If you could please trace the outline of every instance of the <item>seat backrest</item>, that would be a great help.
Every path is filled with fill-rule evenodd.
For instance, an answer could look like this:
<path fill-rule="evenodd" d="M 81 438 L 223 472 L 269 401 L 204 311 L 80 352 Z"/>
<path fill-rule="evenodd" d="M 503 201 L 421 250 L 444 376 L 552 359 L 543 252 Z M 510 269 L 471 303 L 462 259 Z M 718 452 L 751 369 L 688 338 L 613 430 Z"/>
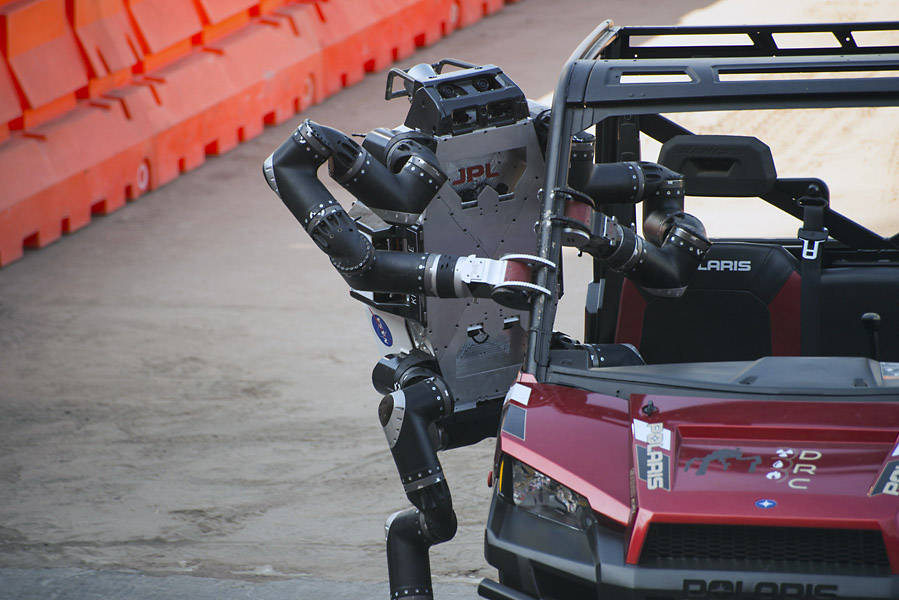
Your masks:
<path fill-rule="evenodd" d="M 659 298 L 645 293 L 627 280 L 623 286 L 615 342 L 635 345 L 647 363 L 706 362 L 728 360 L 752 360 L 771 355 L 800 355 L 800 286 L 799 263 L 787 250 L 777 245 L 734 242 L 720 242 L 713 244 L 683 296 L 677 299 Z"/>

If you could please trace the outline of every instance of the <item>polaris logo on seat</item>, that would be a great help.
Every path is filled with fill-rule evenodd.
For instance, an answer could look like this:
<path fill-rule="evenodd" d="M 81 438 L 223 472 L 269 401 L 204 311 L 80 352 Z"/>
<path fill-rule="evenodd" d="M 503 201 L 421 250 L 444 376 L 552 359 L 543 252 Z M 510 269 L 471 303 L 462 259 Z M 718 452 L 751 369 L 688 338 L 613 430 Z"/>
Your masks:
<path fill-rule="evenodd" d="M 720 272 L 724 271 L 737 272 L 747 272 L 751 271 L 752 265 L 750 260 L 742 260 L 738 261 L 732 260 L 716 260 L 709 260 L 704 264 L 700 265 L 698 269 L 700 271 L 716 271 Z"/>

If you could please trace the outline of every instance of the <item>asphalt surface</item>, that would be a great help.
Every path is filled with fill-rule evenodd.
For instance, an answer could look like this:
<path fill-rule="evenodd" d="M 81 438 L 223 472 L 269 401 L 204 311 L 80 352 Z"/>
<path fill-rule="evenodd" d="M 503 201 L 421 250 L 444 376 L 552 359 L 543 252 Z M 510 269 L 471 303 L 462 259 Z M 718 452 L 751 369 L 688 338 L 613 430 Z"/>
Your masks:
<path fill-rule="evenodd" d="M 224 598 L 251 598 L 255 600 L 282 600 L 286 598 L 327 598 L 331 600 L 355 600 L 368 597 L 389 597 L 389 589 L 386 583 L 378 586 L 368 583 L 340 582 L 309 579 L 297 579 L 257 582 L 188 576 L 148 576 L 138 572 L 102 571 L 68 568 L 49 569 L 0 569 L 0 583 L 3 587 L 2 597 L 20 600 L 106 600 L 116 598 L 132 600 L 162 600 L 176 598 L 188 598 L 192 600 L 220 600 Z M 472 585 L 458 584 L 443 584 L 440 597 L 450 600 L 473 598 Z"/>
<path fill-rule="evenodd" d="M 380 396 L 370 388 L 369 373 L 379 355 L 360 306 L 349 298 L 345 284 L 265 184 L 260 168 L 264 159 L 306 117 L 351 133 L 402 123 L 408 104 L 383 101 L 384 74 L 377 74 L 193 172 L 48 247 L 0 270 L 0 599 L 97 598 L 350 598 L 387 596 L 382 524 L 389 513 L 407 506 L 374 412 Z M 601 20 L 612 17 L 618 24 L 670 24 L 710 1 L 652 2 L 648 0 L 525 0 L 405 60 L 402 67 L 447 57 L 499 65 L 533 99 L 551 92 L 562 64 L 579 41 Z M 431 551 L 437 598 L 473 598 L 480 577 L 495 575 L 482 558 L 483 525 L 491 491 L 484 484 L 493 450 L 491 441 L 442 455 L 459 514 L 458 538 Z"/>

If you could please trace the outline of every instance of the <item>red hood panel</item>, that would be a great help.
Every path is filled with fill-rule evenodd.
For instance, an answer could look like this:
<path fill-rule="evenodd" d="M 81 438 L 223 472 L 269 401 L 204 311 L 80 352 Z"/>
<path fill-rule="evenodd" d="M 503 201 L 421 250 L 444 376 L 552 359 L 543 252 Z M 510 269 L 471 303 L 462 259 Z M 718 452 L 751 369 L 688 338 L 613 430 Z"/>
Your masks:
<path fill-rule="evenodd" d="M 502 448 L 587 497 L 594 509 L 620 522 L 632 520 L 638 531 L 652 521 L 690 522 L 896 529 L 896 516 L 899 509 L 899 405 L 885 402 L 789 402 L 777 400 L 737 400 L 660 396 L 635 396 L 628 400 L 574 389 L 548 385 L 533 385 L 527 405 L 525 440 L 503 434 Z"/>
<path fill-rule="evenodd" d="M 890 464 L 899 439 L 899 407 L 881 402 L 860 403 L 759 401 L 731 401 L 656 397 L 634 399 L 631 412 L 633 427 L 633 459 L 638 471 L 637 503 L 641 511 L 661 520 L 698 520 L 748 524 L 759 519 L 789 521 L 791 525 L 814 524 L 821 526 L 828 521 L 845 526 L 873 526 L 878 520 L 895 517 L 899 502 L 899 491 L 881 481 L 881 475 Z M 652 445 L 654 430 L 662 431 L 662 445 Z M 651 401 L 656 410 L 649 417 L 642 409 Z"/>

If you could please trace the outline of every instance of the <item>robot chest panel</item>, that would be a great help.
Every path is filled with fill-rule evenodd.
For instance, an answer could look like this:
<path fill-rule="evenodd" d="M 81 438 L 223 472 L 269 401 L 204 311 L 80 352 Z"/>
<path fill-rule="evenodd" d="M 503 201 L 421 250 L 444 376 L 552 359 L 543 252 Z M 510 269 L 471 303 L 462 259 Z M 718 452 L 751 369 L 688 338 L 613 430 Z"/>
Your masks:
<path fill-rule="evenodd" d="M 532 123 L 527 121 L 511 126 L 483 130 L 443 139 L 439 142 L 437 155 L 449 179 L 428 207 L 422 218 L 422 242 L 426 252 L 495 258 L 512 253 L 533 253 L 536 246 L 535 224 L 539 214 L 538 191 L 541 187 L 544 164 Z M 503 394 L 514 379 L 523 360 L 526 341 L 527 313 L 507 309 L 487 300 L 426 298 L 426 336 L 440 364 L 441 372 L 453 389 L 459 404 L 473 403 L 495 394 Z"/>

